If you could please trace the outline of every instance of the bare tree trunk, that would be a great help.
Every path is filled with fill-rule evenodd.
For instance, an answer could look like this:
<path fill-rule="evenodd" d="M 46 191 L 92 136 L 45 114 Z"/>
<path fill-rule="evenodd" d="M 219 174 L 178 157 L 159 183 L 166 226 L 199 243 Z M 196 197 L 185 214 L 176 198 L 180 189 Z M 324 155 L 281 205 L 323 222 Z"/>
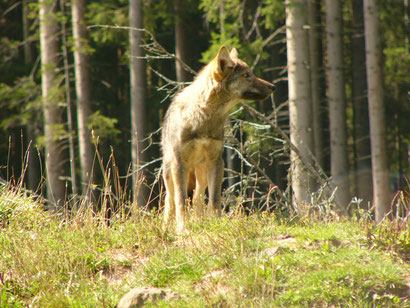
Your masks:
<path fill-rule="evenodd" d="M 58 105 L 58 97 L 56 97 L 55 90 L 58 85 L 56 84 L 59 48 L 58 40 L 59 30 L 58 23 L 56 19 L 56 12 L 57 2 L 50 0 L 40 0 L 40 37 L 41 59 L 42 81 L 43 112 L 44 116 L 45 150 L 47 194 L 47 198 L 59 208 L 55 209 L 54 205 L 49 205 L 49 210 L 56 210 L 63 206 L 66 194 L 65 189 L 65 182 L 59 178 L 64 175 L 64 164 L 66 159 L 60 138 L 59 131 L 64 122 L 62 118 L 63 108 Z"/>
<path fill-rule="evenodd" d="M 408 8 L 409 8 L 408 4 L 408 0 L 404 0 L 403 2 L 404 10 L 404 22 L 405 26 L 404 28 L 407 33 L 408 33 L 408 26 L 409 22 L 408 15 Z M 409 52 L 409 42 L 408 35 L 406 35 L 404 39 L 405 51 L 407 55 Z"/>
<path fill-rule="evenodd" d="M 343 68 L 343 46 L 342 19 L 342 0 L 326 0 L 326 21 L 327 29 L 326 33 L 327 43 L 327 55 L 328 97 L 329 111 L 330 133 L 331 171 L 332 180 L 337 187 L 336 197 L 335 200 L 340 210 L 344 213 L 351 199 L 349 180 L 349 167 L 347 145 L 347 137 L 345 88 Z"/>
<path fill-rule="evenodd" d="M 291 141 L 300 151 L 306 160 L 311 160 L 307 150 L 312 150 L 313 145 L 312 126 L 312 116 L 311 87 L 309 65 L 310 60 L 308 35 L 304 27 L 307 23 L 307 17 L 306 13 L 307 1 L 303 0 L 288 0 L 286 8 L 286 25 L 287 47 L 289 96 L 290 136 Z M 297 203 L 310 200 L 310 193 L 313 180 L 303 165 L 297 154 L 291 150 L 291 174 L 292 188 L 294 192 L 294 201 Z"/>
<path fill-rule="evenodd" d="M 35 140 L 36 136 L 36 121 L 32 117 L 28 124 L 27 123 L 25 136 L 26 138 L 26 144 L 29 148 L 27 149 L 28 153 L 27 185 L 28 189 L 35 191 L 39 189 L 40 180 L 41 176 L 40 165 L 40 159 L 39 154 L 36 148 Z M 22 5 L 23 36 L 24 44 L 24 61 L 26 66 L 32 65 L 34 60 L 32 44 L 29 40 L 30 32 L 30 26 L 28 16 L 28 0 L 23 0 Z"/>
<path fill-rule="evenodd" d="M 321 39 L 319 30 L 320 22 L 320 0 L 308 0 L 308 20 L 310 27 L 309 43 L 310 53 L 310 66 L 312 102 L 312 114 L 314 149 L 313 153 L 315 156 L 319 164 L 323 169 L 324 163 L 323 135 L 322 118 L 323 114 L 321 104 L 323 99 L 322 95 L 320 78 L 321 56 L 322 58 L 321 47 Z"/>
<path fill-rule="evenodd" d="M 230 147 L 226 147 L 228 148 L 225 148 L 226 162 L 226 167 L 228 171 L 227 174 L 228 187 L 232 187 L 235 183 L 234 178 L 234 174 L 229 171 L 234 170 L 234 159 L 233 161 L 234 152 Z M 225 25 L 224 20 L 225 16 L 224 9 L 224 5 L 223 0 L 220 0 L 219 7 L 220 32 L 222 36 L 225 35 Z M 229 117 L 227 120 L 227 124 L 229 127 L 230 130 L 231 128 L 231 121 Z M 174 0 L 177 1 L 182 1 L 180 0 Z"/>
<path fill-rule="evenodd" d="M 188 45 L 186 34 L 186 30 L 185 30 L 187 26 L 184 22 L 184 18 L 183 1 L 181 0 L 174 0 L 175 20 L 175 36 L 176 56 L 187 64 L 187 55 L 189 51 L 189 48 L 187 48 L 187 43 Z M 182 64 L 178 61 L 176 61 L 176 70 L 177 80 L 180 82 L 186 82 L 193 78 L 191 77 L 189 72 L 184 69 Z"/>
<path fill-rule="evenodd" d="M 30 28 L 28 16 L 29 9 L 28 6 L 28 0 L 23 0 L 22 3 L 22 14 L 23 28 L 23 32 L 24 46 L 23 44 L 24 52 L 24 56 L 25 64 L 27 65 L 32 63 L 34 58 L 33 55 L 33 51 L 32 46 L 29 40 L 30 32 L 29 28 Z"/>
<path fill-rule="evenodd" d="M 144 159 L 142 151 L 144 147 L 143 142 L 145 130 L 145 119 L 146 115 L 145 108 L 145 64 L 143 59 L 138 59 L 135 57 L 143 57 L 143 51 L 140 46 L 142 39 L 142 32 L 139 31 L 129 30 L 130 50 L 130 63 L 131 107 L 131 121 L 132 135 L 131 139 L 132 155 L 132 173 L 134 202 L 136 201 L 139 206 L 145 206 L 147 200 L 145 200 L 145 188 L 143 184 L 144 178 L 142 171 L 137 171 Z M 141 28 L 143 24 L 142 6 L 143 4 L 141 0 L 130 0 L 129 16 L 131 28 Z"/>
<path fill-rule="evenodd" d="M 91 139 L 91 133 L 89 127 L 89 118 L 92 114 L 91 103 L 90 61 L 86 46 L 88 39 L 87 31 L 85 22 L 86 0 L 72 0 L 72 13 L 73 35 L 74 41 L 75 83 L 77 102 L 77 119 L 80 157 L 81 175 L 81 184 L 83 196 L 90 202 L 97 202 L 92 189 L 92 184 L 94 183 L 95 173 L 93 166 L 94 152 L 94 148 Z"/>
<path fill-rule="evenodd" d="M 367 209 L 368 204 L 372 199 L 372 183 L 371 158 L 370 147 L 369 124 L 369 119 L 367 99 L 367 83 L 366 78 L 364 28 L 363 4 L 363 0 L 354 0 L 352 9 L 353 13 L 352 20 L 353 31 L 352 40 L 352 95 L 354 114 L 354 142 L 355 164 L 355 176 L 356 196 L 362 199 L 362 208 Z"/>
<path fill-rule="evenodd" d="M 366 65 L 368 89 L 368 97 L 370 124 L 371 149 L 373 178 L 373 197 L 376 214 L 376 221 L 381 221 L 390 210 L 390 195 L 388 177 L 387 146 L 386 141 L 386 133 L 385 114 L 382 90 L 383 85 L 382 80 L 382 62 L 381 47 L 379 27 L 379 14 L 378 5 L 376 0 L 364 0 L 365 34 L 366 56 Z"/>
<path fill-rule="evenodd" d="M 74 202 L 78 194 L 76 177 L 75 150 L 75 146 L 73 132 L 72 109 L 71 92 L 69 66 L 68 53 L 66 41 L 66 35 L 67 37 L 65 21 L 64 18 L 61 23 L 62 48 L 63 52 L 64 73 L 66 98 L 67 110 L 66 112 L 67 116 L 68 140 L 69 146 L 69 152 L 70 170 L 72 190 L 72 193 L 74 197 Z M 65 5 L 64 0 L 60 0 L 60 7 L 62 16 L 65 16 Z"/>

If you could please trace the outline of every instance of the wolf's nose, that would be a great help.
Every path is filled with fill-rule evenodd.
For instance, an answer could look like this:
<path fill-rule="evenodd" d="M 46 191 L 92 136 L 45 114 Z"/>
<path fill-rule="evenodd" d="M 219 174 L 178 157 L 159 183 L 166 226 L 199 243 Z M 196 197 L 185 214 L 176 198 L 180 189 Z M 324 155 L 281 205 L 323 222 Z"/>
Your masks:
<path fill-rule="evenodd" d="M 275 91 L 276 90 L 276 86 L 274 84 L 270 84 L 270 86 L 269 86 L 272 91 Z"/>

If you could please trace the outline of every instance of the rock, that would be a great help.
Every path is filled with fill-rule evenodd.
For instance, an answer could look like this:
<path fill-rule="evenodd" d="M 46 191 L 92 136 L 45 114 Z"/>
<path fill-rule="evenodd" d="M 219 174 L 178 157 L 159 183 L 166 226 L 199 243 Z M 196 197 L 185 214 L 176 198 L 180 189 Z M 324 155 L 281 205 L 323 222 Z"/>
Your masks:
<path fill-rule="evenodd" d="M 117 308 L 135 308 L 142 307 L 149 302 L 154 302 L 158 300 L 167 300 L 165 301 L 181 298 L 178 294 L 172 291 L 167 289 L 163 289 L 152 287 L 140 287 L 138 288 L 134 288 L 121 298 L 120 302 L 118 303 Z"/>
<path fill-rule="evenodd" d="M 262 257 L 263 256 L 266 256 L 268 258 L 272 258 L 280 254 L 281 254 L 283 249 L 280 247 L 270 247 L 261 252 Z"/>

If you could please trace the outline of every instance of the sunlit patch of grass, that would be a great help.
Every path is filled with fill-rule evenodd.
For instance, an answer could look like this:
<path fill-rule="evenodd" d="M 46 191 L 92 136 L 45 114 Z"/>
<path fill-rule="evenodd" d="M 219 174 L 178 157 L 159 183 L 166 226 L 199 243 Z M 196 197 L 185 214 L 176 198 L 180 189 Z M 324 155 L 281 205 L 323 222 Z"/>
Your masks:
<path fill-rule="evenodd" d="M 367 242 L 370 248 L 379 250 L 388 251 L 393 254 L 407 261 L 410 261 L 410 223 L 407 216 L 406 218 L 399 218 L 394 221 L 384 221 L 378 225 L 372 224 L 370 223 L 366 225 L 366 230 Z"/>

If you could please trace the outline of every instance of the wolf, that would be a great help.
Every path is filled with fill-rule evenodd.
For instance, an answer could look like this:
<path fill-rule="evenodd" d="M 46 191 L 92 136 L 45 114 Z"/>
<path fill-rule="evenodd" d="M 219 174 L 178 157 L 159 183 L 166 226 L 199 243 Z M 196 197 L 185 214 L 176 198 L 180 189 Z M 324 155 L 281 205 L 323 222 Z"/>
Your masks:
<path fill-rule="evenodd" d="M 166 191 L 164 215 L 164 226 L 166 230 L 172 217 L 176 216 L 177 230 L 179 234 L 187 233 L 186 224 L 187 208 L 189 204 L 188 196 L 192 196 L 192 204 L 197 217 L 201 217 L 205 214 L 203 206 L 203 201 L 206 188 L 208 188 L 208 216 L 221 216 L 221 188 L 223 179 L 224 165 L 222 156 L 224 145 L 224 127 L 232 108 L 241 100 L 264 100 L 274 92 L 275 86 L 271 83 L 256 77 L 246 63 L 238 58 L 238 51 L 234 48 L 229 52 L 228 47 L 222 46 L 215 58 L 202 69 L 192 83 L 176 94 L 164 117 L 161 140 L 161 144 L 163 155 L 163 175 Z"/>

